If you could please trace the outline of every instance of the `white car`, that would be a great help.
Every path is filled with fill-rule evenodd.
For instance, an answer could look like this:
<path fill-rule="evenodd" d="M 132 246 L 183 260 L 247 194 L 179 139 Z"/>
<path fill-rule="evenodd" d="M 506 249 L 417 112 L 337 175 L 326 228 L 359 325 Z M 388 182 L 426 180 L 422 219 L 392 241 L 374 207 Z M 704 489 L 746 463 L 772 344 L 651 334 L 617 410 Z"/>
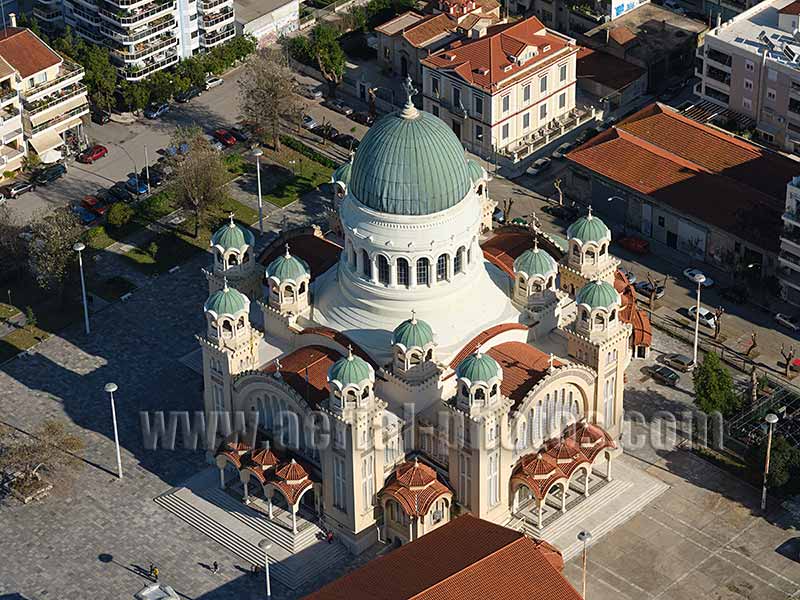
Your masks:
<path fill-rule="evenodd" d="M 219 140 L 210 135 L 205 135 L 206 138 L 210 146 L 214 149 L 218 151 L 223 151 L 225 147 Z"/>
<path fill-rule="evenodd" d="M 318 124 L 314 118 L 309 115 L 303 115 L 302 120 L 302 127 L 308 130 L 312 130 L 318 126 Z"/>
<path fill-rule="evenodd" d="M 208 76 L 205 81 L 205 89 L 208 90 L 221 85 L 225 82 L 222 78 L 215 76 Z"/>
<path fill-rule="evenodd" d="M 698 275 L 702 275 L 706 278 L 702 284 L 703 287 L 710 287 L 714 285 L 714 280 L 708 276 L 698 269 L 694 268 L 688 268 L 682 272 L 685 277 L 694 283 L 696 283 L 695 279 Z"/>
<path fill-rule="evenodd" d="M 714 312 L 704 307 L 700 307 L 699 318 L 699 323 L 704 326 L 709 328 L 714 329 L 716 324 L 716 318 Z M 694 320 L 696 315 L 697 307 L 693 306 L 687 309 L 690 318 Z"/>
<path fill-rule="evenodd" d="M 542 158 L 535 161 L 527 170 L 527 174 L 534 176 L 538 175 L 551 167 L 551 160 L 548 158 Z"/>
<path fill-rule="evenodd" d="M 563 158 L 569 151 L 573 149 L 574 145 L 573 143 L 568 142 L 562 144 L 555 149 L 551 155 L 552 159 L 559 159 Z"/>
<path fill-rule="evenodd" d="M 797 331 L 800 330 L 800 318 L 790 315 L 783 313 L 777 313 L 774 318 L 777 323 L 793 331 Z"/>

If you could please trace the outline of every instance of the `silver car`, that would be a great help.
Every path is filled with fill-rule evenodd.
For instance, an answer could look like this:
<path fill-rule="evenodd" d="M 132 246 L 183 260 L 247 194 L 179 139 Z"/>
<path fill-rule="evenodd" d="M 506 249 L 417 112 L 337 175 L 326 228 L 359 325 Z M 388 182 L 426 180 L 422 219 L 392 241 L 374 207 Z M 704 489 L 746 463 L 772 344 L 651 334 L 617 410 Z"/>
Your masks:
<path fill-rule="evenodd" d="M 676 354 L 669 354 L 664 356 L 664 362 L 671 367 L 682 372 L 687 372 L 693 368 L 693 359 L 683 354 L 674 353 Z"/>

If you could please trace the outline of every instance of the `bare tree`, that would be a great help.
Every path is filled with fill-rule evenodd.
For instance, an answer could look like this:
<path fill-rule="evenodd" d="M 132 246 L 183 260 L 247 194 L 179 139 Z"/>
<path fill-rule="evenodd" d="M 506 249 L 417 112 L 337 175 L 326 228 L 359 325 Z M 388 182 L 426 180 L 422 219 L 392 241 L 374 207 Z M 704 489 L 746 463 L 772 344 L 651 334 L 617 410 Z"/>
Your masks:
<path fill-rule="evenodd" d="M 0 207 L 0 260 L 5 259 L 15 260 L 21 258 L 24 253 L 24 243 L 20 235 L 23 229 L 20 221 L 11 211 L 6 204 Z"/>
<path fill-rule="evenodd" d="M 198 237 L 201 219 L 206 211 L 212 206 L 221 201 L 224 193 L 223 187 L 229 177 L 221 153 L 212 147 L 199 128 L 190 128 L 177 130 L 173 143 L 177 146 L 186 142 L 189 146 L 189 151 L 185 156 L 175 157 L 174 162 L 173 187 L 178 204 L 194 213 L 195 221 L 193 237 Z"/>
<path fill-rule="evenodd" d="M 510 197 L 503 201 L 503 211 L 504 223 L 509 221 L 511 211 L 515 201 L 513 198 Z"/>
<path fill-rule="evenodd" d="M 758 332 L 754 331 L 751 334 L 751 340 L 750 345 L 747 350 L 746 352 L 746 356 L 749 357 L 753 351 L 757 348 L 758 344 L 757 339 L 757 333 Z"/>
<path fill-rule="evenodd" d="M 789 347 L 788 352 L 785 348 L 784 343 L 781 346 L 780 352 L 784 360 L 784 376 L 788 379 L 791 367 L 795 354 L 795 350 L 793 346 Z"/>
<path fill-rule="evenodd" d="M 562 178 L 557 178 L 553 183 L 554 187 L 557 191 L 559 196 L 559 206 L 563 206 L 564 202 L 563 201 Z"/>
<path fill-rule="evenodd" d="M 40 215 L 34 221 L 31 228 L 31 240 L 28 247 L 30 269 L 42 289 L 59 292 L 63 300 L 64 285 L 69 273 L 69 268 L 77 258 L 73 247 L 83 232 L 76 216 L 65 207 L 57 209 L 46 215 Z"/>
<path fill-rule="evenodd" d="M 721 326 L 722 318 L 725 313 L 725 309 L 719 305 L 714 311 L 715 318 L 714 321 L 714 339 L 717 340 L 721 331 Z"/>
<path fill-rule="evenodd" d="M 656 299 L 657 291 L 658 287 L 656 282 L 649 271 L 648 271 L 646 275 L 648 281 L 650 285 L 649 303 L 649 307 L 652 311 Z"/>
<path fill-rule="evenodd" d="M 292 71 L 289 67 L 284 52 L 275 48 L 263 48 L 250 57 L 245 65 L 243 75 L 238 81 L 240 88 L 239 93 L 241 112 L 244 117 L 271 138 L 273 147 L 280 151 L 280 130 L 282 118 L 298 127 L 302 116 L 303 106 L 296 93 L 297 87 Z"/>

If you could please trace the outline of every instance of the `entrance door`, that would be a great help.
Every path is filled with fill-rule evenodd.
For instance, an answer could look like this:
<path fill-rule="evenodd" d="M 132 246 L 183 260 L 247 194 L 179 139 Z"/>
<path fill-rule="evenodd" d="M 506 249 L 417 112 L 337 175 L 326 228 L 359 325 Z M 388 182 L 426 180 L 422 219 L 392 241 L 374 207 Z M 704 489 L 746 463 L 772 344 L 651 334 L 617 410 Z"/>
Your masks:
<path fill-rule="evenodd" d="M 678 236 L 676 232 L 666 231 L 666 243 L 668 247 L 675 249 L 677 248 Z"/>

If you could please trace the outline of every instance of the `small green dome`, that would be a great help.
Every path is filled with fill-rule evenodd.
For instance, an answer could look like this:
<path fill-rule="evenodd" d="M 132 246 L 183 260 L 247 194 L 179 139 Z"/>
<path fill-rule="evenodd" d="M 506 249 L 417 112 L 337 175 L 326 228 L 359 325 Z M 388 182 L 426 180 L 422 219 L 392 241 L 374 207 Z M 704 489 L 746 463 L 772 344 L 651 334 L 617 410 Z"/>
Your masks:
<path fill-rule="evenodd" d="M 467 162 L 468 170 L 472 183 L 474 184 L 478 181 L 482 180 L 486 178 L 486 171 L 476 161 L 472 159 L 468 159 Z"/>
<path fill-rule="evenodd" d="M 219 246 L 225 250 L 234 249 L 241 250 L 245 245 L 253 247 L 255 240 L 253 233 L 247 228 L 235 223 L 233 219 L 233 213 L 230 216 L 230 223 L 224 225 L 215 232 L 211 238 L 211 246 Z"/>
<path fill-rule="evenodd" d="M 330 368 L 328 372 L 328 382 L 338 381 L 342 388 L 351 385 L 357 385 L 366 380 L 374 381 L 374 371 L 370 364 L 361 358 L 353 354 L 351 348 L 347 357 L 339 358 Z"/>
<path fill-rule="evenodd" d="M 412 310 L 412 318 L 402 322 L 393 332 L 392 341 L 392 345 L 397 344 L 401 344 L 406 348 L 418 347 L 421 348 L 433 342 L 434 338 L 433 332 L 429 324 L 416 318 Z"/>
<path fill-rule="evenodd" d="M 240 312 L 249 310 L 249 306 L 250 302 L 246 296 L 234 288 L 228 286 L 226 279 L 223 288 L 213 293 L 207 300 L 204 306 L 204 311 L 213 313 L 217 316 L 224 315 L 234 315 Z"/>
<path fill-rule="evenodd" d="M 621 300 L 619 294 L 611 284 L 601 280 L 596 280 L 588 283 L 579 290 L 576 297 L 576 303 L 589 305 L 590 309 L 599 308 L 608 308 L 620 304 Z"/>
<path fill-rule="evenodd" d="M 472 185 L 464 149 L 453 131 L 440 119 L 427 112 L 417 110 L 409 101 L 403 110 L 384 116 L 373 125 L 363 139 L 355 156 L 351 171 L 349 189 L 356 199 L 366 206 L 379 212 L 403 215 L 427 215 L 448 209 L 456 205 L 466 196 Z"/>
<path fill-rule="evenodd" d="M 610 230 L 600 218 L 593 216 L 591 207 L 589 207 L 588 214 L 576 220 L 567 230 L 567 239 L 578 239 L 581 243 L 590 242 L 600 242 L 605 240 L 610 241 L 611 237 Z"/>
<path fill-rule="evenodd" d="M 291 280 L 295 281 L 306 275 L 310 275 L 310 269 L 308 264 L 303 259 L 291 255 L 289 251 L 289 245 L 286 243 L 286 250 L 285 254 L 274 259 L 268 266 L 266 270 L 266 274 L 267 278 L 273 277 L 280 281 Z"/>
<path fill-rule="evenodd" d="M 524 273 L 529 277 L 537 275 L 544 277 L 557 273 L 557 265 L 555 260 L 545 251 L 539 249 L 537 240 L 535 240 L 533 249 L 529 249 L 522 253 L 513 263 L 513 268 L 515 273 Z"/>
<path fill-rule="evenodd" d="M 352 159 L 345 163 L 336 169 L 333 173 L 331 177 L 331 183 L 342 182 L 345 186 L 349 185 L 351 175 L 352 165 Z"/>
<path fill-rule="evenodd" d="M 456 370 L 457 377 L 467 379 L 471 382 L 487 382 L 496 377 L 502 377 L 502 370 L 500 366 L 491 356 L 478 352 L 468 356 L 460 362 Z"/>

